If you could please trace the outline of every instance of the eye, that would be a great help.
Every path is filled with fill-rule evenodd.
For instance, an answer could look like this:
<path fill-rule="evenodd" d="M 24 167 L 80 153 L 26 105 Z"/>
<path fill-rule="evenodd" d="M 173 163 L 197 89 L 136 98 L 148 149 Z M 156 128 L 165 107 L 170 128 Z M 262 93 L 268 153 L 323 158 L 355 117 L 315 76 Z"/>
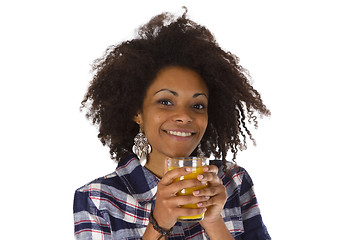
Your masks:
<path fill-rule="evenodd" d="M 162 100 L 158 100 L 158 104 L 159 103 L 163 105 L 170 106 L 172 105 L 172 102 L 169 100 L 165 99 L 160 99 Z"/>
<path fill-rule="evenodd" d="M 203 110 L 207 107 L 203 104 L 197 104 L 193 105 L 193 109 L 194 108 L 198 110 Z"/>

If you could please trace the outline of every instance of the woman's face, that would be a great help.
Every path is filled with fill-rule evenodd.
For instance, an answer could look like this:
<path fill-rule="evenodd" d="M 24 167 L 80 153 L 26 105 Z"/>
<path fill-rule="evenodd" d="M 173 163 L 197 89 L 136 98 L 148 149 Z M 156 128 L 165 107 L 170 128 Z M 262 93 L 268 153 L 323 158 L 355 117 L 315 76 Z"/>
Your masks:
<path fill-rule="evenodd" d="M 207 110 L 208 102 L 208 89 L 204 81 L 196 72 L 186 68 L 176 67 L 169 67 L 161 70 L 148 89 L 143 104 L 143 110 L 133 119 L 140 124 L 153 150 L 150 154 L 150 158 L 154 157 L 159 158 L 189 156 L 197 146 L 202 138 L 207 126 L 208 120 L 208 114 Z"/>

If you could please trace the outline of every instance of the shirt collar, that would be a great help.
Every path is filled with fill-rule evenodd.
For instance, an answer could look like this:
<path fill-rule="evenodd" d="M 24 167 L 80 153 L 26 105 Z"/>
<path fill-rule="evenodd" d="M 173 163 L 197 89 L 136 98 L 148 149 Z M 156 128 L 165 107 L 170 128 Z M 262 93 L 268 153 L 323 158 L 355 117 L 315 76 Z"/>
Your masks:
<path fill-rule="evenodd" d="M 144 205 L 152 201 L 156 195 L 157 187 L 159 180 L 156 176 L 152 174 L 149 170 L 144 167 L 140 165 L 138 158 L 134 154 L 130 154 L 132 155 L 127 156 L 124 160 L 119 163 L 115 172 L 118 175 L 130 194 L 140 203 L 138 204 Z"/>

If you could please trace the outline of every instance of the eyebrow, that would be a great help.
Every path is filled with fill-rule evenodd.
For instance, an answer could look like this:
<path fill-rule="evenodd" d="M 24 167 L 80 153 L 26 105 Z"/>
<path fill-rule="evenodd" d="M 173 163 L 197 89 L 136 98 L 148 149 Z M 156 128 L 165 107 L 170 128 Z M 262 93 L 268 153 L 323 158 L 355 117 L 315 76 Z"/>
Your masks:
<path fill-rule="evenodd" d="M 157 93 L 156 91 L 154 95 L 155 95 L 160 92 L 164 91 L 168 91 L 169 92 L 175 96 L 178 96 L 178 93 L 169 89 L 162 89 L 158 90 Z M 206 97 L 207 98 L 208 98 L 206 94 L 204 93 L 195 93 L 193 96 L 193 98 L 195 98 L 202 95 Z"/>

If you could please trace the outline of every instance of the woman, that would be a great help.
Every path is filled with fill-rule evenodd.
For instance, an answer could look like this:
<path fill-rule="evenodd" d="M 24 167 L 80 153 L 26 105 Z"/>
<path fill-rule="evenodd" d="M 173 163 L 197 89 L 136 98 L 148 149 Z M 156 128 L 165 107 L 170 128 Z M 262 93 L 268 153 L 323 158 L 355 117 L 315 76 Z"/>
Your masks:
<path fill-rule="evenodd" d="M 251 179 L 246 171 L 225 159 L 229 149 L 233 155 L 233 161 L 239 149 L 245 149 L 247 137 L 254 141 L 246 124 L 253 123 L 257 126 L 255 111 L 260 115 L 270 115 L 259 94 L 250 84 L 245 71 L 238 63 L 237 57 L 221 49 L 207 29 L 187 19 L 186 14 L 176 19 L 167 12 L 155 17 L 140 29 L 137 38 L 109 48 L 103 58 L 97 60 L 94 64 L 95 76 L 82 103 L 82 108 L 88 108 L 87 117 L 99 126 L 99 138 L 103 144 L 109 146 L 111 157 L 119 163 L 115 172 L 85 185 L 76 191 L 74 203 L 75 235 L 77 239 L 243 239 L 270 239 L 260 215 Z M 179 168 L 167 172 L 165 164 L 167 158 L 190 156 L 199 154 L 209 157 L 212 155 L 221 160 L 213 160 L 195 180 L 189 180 L 173 183 L 174 179 L 189 173 L 189 168 Z M 202 185 L 208 183 L 206 188 L 194 192 L 193 196 L 176 196 L 177 192 L 184 188 Z M 204 219 L 199 222 L 176 222 L 178 216 L 202 214 L 204 212 Z M 198 204 L 199 209 L 188 209 L 179 207 L 188 203 Z"/>

